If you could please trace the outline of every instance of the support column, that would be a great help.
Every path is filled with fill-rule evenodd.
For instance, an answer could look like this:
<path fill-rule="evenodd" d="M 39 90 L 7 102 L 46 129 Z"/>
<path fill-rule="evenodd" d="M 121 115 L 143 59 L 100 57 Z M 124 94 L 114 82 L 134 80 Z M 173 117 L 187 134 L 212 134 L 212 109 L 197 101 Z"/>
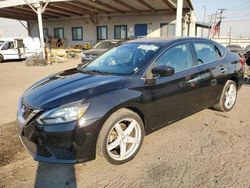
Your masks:
<path fill-rule="evenodd" d="M 28 1 L 29 0 L 24 0 L 37 15 L 38 20 L 39 34 L 40 40 L 42 51 L 42 58 L 45 59 L 45 45 L 44 41 L 43 28 L 42 15 L 48 5 L 50 1 L 51 0 L 46 0 L 44 1 L 38 0 L 36 4 L 35 2 L 32 6 Z M 43 3 L 45 2 L 47 3 L 43 6 L 42 2 Z"/>
<path fill-rule="evenodd" d="M 39 3 L 38 2 L 36 9 L 37 8 L 38 25 L 39 29 L 39 34 L 40 40 L 42 51 L 42 56 L 45 60 L 45 45 L 44 40 L 43 29 L 42 14 L 42 5 Z"/>
<path fill-rule="evenodd" d="M 183 0 L 177 0 L 177 5 L 176 20 L 176 36 L 182 36 L 182 22 L 183 6 Z"/>

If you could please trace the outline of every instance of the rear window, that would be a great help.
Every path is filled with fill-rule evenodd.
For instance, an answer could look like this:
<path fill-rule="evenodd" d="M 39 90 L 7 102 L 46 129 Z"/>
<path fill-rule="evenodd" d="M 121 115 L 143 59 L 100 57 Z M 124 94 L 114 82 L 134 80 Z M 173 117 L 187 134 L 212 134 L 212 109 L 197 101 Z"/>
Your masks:
<path fill-rule="evenodd" d="M 204 64 L 216 61 L 222 57 L 223 55 L 219 49 L 213 44 L 209 43 L 194 43 L 194 45 L 197 56 L 198 61 Z"/>

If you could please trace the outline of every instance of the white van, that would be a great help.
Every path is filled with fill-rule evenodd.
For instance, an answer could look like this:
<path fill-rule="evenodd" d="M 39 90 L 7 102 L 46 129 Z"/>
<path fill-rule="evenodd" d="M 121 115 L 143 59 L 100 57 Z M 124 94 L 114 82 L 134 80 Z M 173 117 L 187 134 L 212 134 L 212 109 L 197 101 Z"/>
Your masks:
<path fill-rule="evenodd" d="M 24 59 L 31 56 L 32 55 L 41 52 L 40 42 L 38 38 L 34 38 L 29 37 L 25 38 L 0 38 L 0 62 L 7 60 L 13 60 Z"/>
<path fill-rule="evenodd" d="M 26 57 L 30 57 L 31 56 L 34 54 L 40 54 L 42 51 L 41 44 L 39 38 L 35 37 L 36 38 L 29 37 L 25 37 L 24 39 L 23 37 L 23 42 L 25 47 Z"/>
<path fill-rule="evenodd" d="M 23 43 L 23 39 L 19 38 L 13 39 L 15 38 L 4 38 L 0 39 L 0 62 L 4 61 L 5 60 L 23 59 L 25 59 L 26 58 L 24 45 Z"/>

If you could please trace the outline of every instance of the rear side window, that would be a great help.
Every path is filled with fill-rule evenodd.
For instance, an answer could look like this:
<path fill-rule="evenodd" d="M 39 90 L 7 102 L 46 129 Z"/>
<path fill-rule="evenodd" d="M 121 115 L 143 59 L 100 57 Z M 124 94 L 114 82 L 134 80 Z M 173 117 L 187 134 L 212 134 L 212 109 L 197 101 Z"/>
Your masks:
<path fill-rule="evenodd" d="M 194 45 L 197 56 L 198 61 L 205 64 L 208 63 L 216 61 L 221 58 L 223 54 L 220 51 L 214 44 L 206 43 L 194 43 Z"/>

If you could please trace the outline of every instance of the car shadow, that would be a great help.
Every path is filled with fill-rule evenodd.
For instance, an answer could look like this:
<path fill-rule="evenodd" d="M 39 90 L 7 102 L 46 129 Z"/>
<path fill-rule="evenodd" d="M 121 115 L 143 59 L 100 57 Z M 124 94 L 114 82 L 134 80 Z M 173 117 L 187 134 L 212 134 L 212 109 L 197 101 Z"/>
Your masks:
<path fill-rule="evenodd" d="M 39 162 L 38 165 L 34 187 L 37 188 L 45 188 L 43 187 L 50 188 L 50 187 L 57 188 L 66 187 L 75 188 L 77 187 L 75 171 L 74 165 L 70 164 L 57 164 L 45 163 Z"/>

